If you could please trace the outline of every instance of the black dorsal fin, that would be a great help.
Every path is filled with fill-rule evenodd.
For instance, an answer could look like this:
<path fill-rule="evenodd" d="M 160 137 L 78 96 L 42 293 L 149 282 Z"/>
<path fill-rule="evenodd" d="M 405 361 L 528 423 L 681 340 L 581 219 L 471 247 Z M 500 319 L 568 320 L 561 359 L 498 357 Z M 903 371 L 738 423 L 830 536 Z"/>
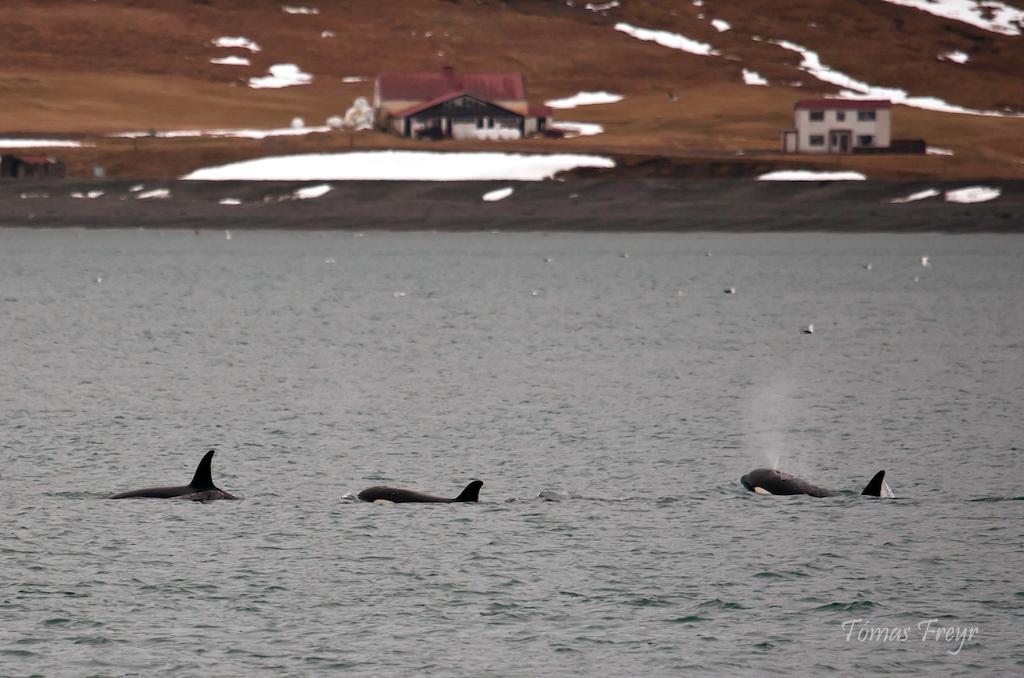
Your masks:
<path fill-rule="evenodd" d="M 216 451 L 211 449 L 204 455 L 197 468 L 194 476 L 189 486 L 198 491 L 203 491 L 217 488 L 213 485 L 211 468 L 212 458 Z"/>
<path fill-rule="evenodd" d="M 884 481 L 885 471 L 883 470 L 877 472 L 862 492 L 862 495 L 880 497 Z"/>
<path fill-rule="evenodd" d="M 456 498 L 451 501 L 455 502 L 478 502 L 479 492 L 484 482 L 479 480 L 474 480 L 468 484 L 465 488 Z"/>

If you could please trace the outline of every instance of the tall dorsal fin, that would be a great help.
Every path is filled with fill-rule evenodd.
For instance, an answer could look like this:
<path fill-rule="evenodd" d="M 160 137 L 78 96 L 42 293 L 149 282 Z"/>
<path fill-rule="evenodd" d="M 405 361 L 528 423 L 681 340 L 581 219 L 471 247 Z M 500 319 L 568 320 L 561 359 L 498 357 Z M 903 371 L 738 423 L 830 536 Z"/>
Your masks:
<path fill-rule="evenodd" d="M 478 502 L 479 492 L 484 482 L 479 480 L 474 480 L 468 484 L 465 488 L 457 497 L 452 500 L 454 502 Z"/>
<path fill-rule="evenodd" d="M 196 490 L 204 490 L 217 489 L 213 483 L 211 467 L 212 460 L 215 450 L 210 449 L 204 456 L 197 467 L 195 474 L 189 486 Z"/>
<path fill-rule="evenodd" d="M 884 480 L 885 472 L 886 471 L 882 470 L 877 472 L 862 492 L 862 495 L 872 496 L 877 497 L 881 497 Z"/>

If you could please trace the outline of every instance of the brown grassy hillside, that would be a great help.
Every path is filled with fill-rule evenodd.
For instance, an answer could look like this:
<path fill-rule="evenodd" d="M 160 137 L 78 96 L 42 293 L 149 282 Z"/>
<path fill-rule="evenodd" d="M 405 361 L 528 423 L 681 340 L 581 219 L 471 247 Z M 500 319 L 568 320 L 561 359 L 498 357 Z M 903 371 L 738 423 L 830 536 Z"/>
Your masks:
<path fill-rule="evenodd" d="M 783 38 L 819 52 L 823 63 L 873 85 L 897 87 L 967 107 L 1024 111 L 1024 37 L 1005 36 L 875 0 L 706 0 L 700 8 L 685 0 L 625 0 L 620 8 L 598 13 L 557 0 L 314 0 L 285 3 L 263 0 L 4 0 L 0 28 L 0 137 L 8 133 L 78 133 L 96 136 L 96 147 L 60 152 L 77 174 L 97 162 L 118 175 L 174 177 L 202 165 L 263 155 L 316 150 L 425 145 L 433 149 L 485 147 L 467 143 L 415 144 L 377 133 L 336 133 L 272 140 L 114 140 L 101 136 L 124 130 L 281 127 L 298 115 L 312 125 L 345 111 L 355 96 L 370 96 L 373 82 L 343 84 L 342 76 L 371 76 L 380 71 L 432 70 L 448 63 L 463 71 L 520 71 L 527 75 L 531 98 L 539 101 L 585 90 L 610 90 L 626 96 L 621 103 L 556 112 L 559 118 L 602 123 L 606 132 L 591 138 L 502 142 L 502 149 L 595 151 L 619 154 L 635 171 L 687 175 L 754 155 L 771 164 L 822 164 L 866 168 L 871 176 L 1024 177 L 1024 120 L 927 112 L 900 106 L 894 112 L 894 136 L 926 138 L 931 145 L 955 150 L 956 156 L 809 159 L 775 156 L 779 129 L 791 125 L 793 102 L 838 91 L 799 69 L 800 56 L 765 40 Z M 721 57 L 697 56 L 635 39 L 612 28 L 618 22 L 678 33 L 714 45 Z M 255 91 L 245 83 L 276 63 L 294 63 L 315 76 L 313 85 Z M 263 46 L 259 53 L 213 47 L 210 41 L 219 36 L 246 36 Z M 232 54 L 252 59 L 248 67 L 213 65 L 209 59 Z M 770 88 L 743 85 L 743 67 L 769 78 Z M 940 61 L 937 56 L 955 49 L 971 55 L 964 65 Z M 282 3 L 318 8 L 317 15 L 293 15 L 282 12 Z M 721 33 L 710 24 L 713 17 L 728 21 L 732 29 Z M 665 156 L 669 162 L 649 163 L 650 156 Z"/>

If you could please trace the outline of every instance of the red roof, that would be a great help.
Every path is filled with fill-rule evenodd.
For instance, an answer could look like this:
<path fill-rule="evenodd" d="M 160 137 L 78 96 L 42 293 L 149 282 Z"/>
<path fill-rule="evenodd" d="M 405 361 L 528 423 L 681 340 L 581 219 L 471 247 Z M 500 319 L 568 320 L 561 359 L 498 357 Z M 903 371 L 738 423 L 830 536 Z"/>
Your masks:
<path fill-rule="evenodd" d="M 453 69 L 446 68 L 440 72 L 403 74 L 385 73 L 377 76 L 380 99 L 385 100 L 428 101 L 455 92 L 463 91 L 490 100 L 526 100 L 525 78 L 519 73 L 477 74 L 456 74 Z"/>
<path fill-rule="evenodd" d="M 841 99 L 819 99 L 815 100 L 803 100 L 796 102 L 794 109 L 867 109 L 890 108 L 892 104 L 887 100 L 863 100 Z"/>
<path fill-rule="evenodd" d="M 552 113 L 552 108 L 546 105 L 534 104 L 528 106 L 528 115 L 534 117 L 551 117 Z"/>

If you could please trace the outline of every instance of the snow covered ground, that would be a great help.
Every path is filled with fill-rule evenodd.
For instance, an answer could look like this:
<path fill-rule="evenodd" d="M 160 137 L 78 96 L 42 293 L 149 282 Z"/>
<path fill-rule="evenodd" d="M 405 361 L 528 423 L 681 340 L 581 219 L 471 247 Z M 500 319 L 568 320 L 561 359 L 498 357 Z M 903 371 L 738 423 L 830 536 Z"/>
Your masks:
<path fill-rule="evenodd" d="M 64 147 L 68 148 L 81 147 L 86 146 L 82 142 L 69 140 L 16 138 L 0 138 L 0 148 L 31 148 L 54 147 Z"/>
<path fill-rule="evenodd" d="M 948 61 L 960 64 L 966 64 L 969 60 L 969 55 L 963 51 L 955 50 L 938 56 L 939 60 Z"/>
<path fill-rule="evenodd" d="M 866 176 L 861 173 L 853 171 L 822 171 L 800 170 L 781 170 L 759 175 L 758 180 L 765 181 L 825 181 L 848 180 L 865 180 Z"/>
<path fill-rule="evenodd" d="M 505 187 L 503 188 L 494 190 L 486 193 L 482 196 L 482 200 L 488 202 L 494 202 L 506 199 L 513 194 L 515 188 L 509 187 Z"/>
<path fill-rule="evenodd" d="M 639 28 L 624 22 L 620 22 L 615 25 L 615 30 L 623 32 L 635 38 L 646 41 L 652 41 L 663 46 L 702 56 L 716 56 L 721 54 L 709 44 L 690 39 L 678 34 L 664 31 Z"/>
<path fill-rule="evenodd" d="M 315 8 L 298 6 L 282 6 L 282 11 L 289 14 L 298 15 L 315 15 L 319 14 L 319 9 Z"/>
<path fill-rule="evenodd" d="M 557 172 L 578 167 L 612 168 L 616 165 L 612 159 L 600 156 L 575 154 L 533 155 L 498 153 L 449 153 L 402 151 L 374 151 L 330 154 L 307 154 L 264 158 L 197 170 L 182 178 L 189 180 L 398 180 L 423 181 L 498 180 L 538 181 L 550 178 Z"/>
<path fill-rule="evenodd" d="M 134 131 L 112 134 L 111 137 L 124 138 L 141 138 L 145 137 L 168 138 L 210 137 L 223 138 L 238 138 L 261 139 L 278 136 L 299 136 L 314 133 L 321 133 L 331 131 L 330 126 L 306 126 L 271 129 L 224 129 L 202 130 L 176 130 L 152 132 L 148 131 Z"/>
<path fill-rule="evenodd" d="M 227 57 L 213 58 L 210 59 L 210 63 L 221 65 L 249 66 L 251 62 L 248 58 L 233 56 L 225 56 Z"/>
<path fill-rule="evenodd" d="M 744 68 L 742 72 L 745 85 L 766 86 L 769 84 L 767 80 L 755 71 Z"/>
<path fill-rule="evenodd" d="M 999 188 L 980 186 L 973 186 L 960 189 L 945 191 L 945 200 L 949 202 L 962 203 L 972 203 L 985 202 L 997 198 L 1002 194 Z"/>
<path fill-rule="evenodd" d="M 604 91 L 598 92 L 580 92 L 575 95 L 565 98 L 546 101 L 545 105 L 557 109 L 569 109 L 584 105 L 608 104 L 620 102 L 623 98 L 622 95 L 611 93 Z"/>
<path fill-rule="evenodd" d="M 880 99 L 911 107 L 938 112 L 966 114 L 996 117 L 1024 117 L 1024 115 L 994 111 L 987 111 L 967 108 L 951 104 L 934 97 L 911 96 L 904 90 L 869 85 L 822 63 L 817 53 L 793 42 L 782 40 L 769 40 L 768 42 L 801 54 L 802 58 L 800 69 L 810 74 L 819 80 L 844 88 L 839 98 L 852 99 Z"/>
<path fill-rule="evenodd" d="M 572 138 L 580 136 L 591 136 L 603 133 L 604 129 L 602 125 L 593 123 L 566 121 L 554 121 L 547 124 L 548 128 L 562 131 L 564 134 L 564 138 Z"/>
<path fill-rule="evenodd" d="M 935 189 L 926 189 L 921 191 L 913 193 L 905 197 L 891 199 L 887 202 L 894 204 L 902 204 L 921 200 L 940 195 L 939 191 Z"/>
<path fill-rule="evenodd" d="M 165 188 L 158 189 L 153 189 L 148 191 L 138 192 L 135 198 L 141 200 L 150 199 L 166 199 L 170 197 L 170 190 Z"/>
<path fill-rule="evenodd" d="M 256 43 L 244 37 L 239 36 L 235 37 L 227 36 L 219 37 L 212 41 L 212 45 L 223 48 L 239 48 L 246 49 L 253 52 L 257 52 L 261 51 L 261 47 Z"/>
<path fill-rule="evenodd" d="M 313 80 L 313 75 L 301 71 L 296 64 L 276 64 L 269 67 L 269 76 L 249 78 L 249 86 L 256 89 L 267 88 L 281 88 L 293 86 L 310 84 Z"/>
<path fill-rule="evenodd" d="M 960 21 L 993 32 L 1013 36 L 1022 35 L 1024 27 L 1024 10 L 1010 6 L 1003 2 L 995 0 L 986 0 L 982 3 L 975 0 L 883 0 L 889 3 L 921 10 L 940 17 Z"/>
<path fill-rule="evenodd" d="M 292 198 L 298 200 L 312 199 L 321 197 L 332 190 L 332 186 L 328 184 L 319 184 L 298 189 L 292 193 Z"/>

